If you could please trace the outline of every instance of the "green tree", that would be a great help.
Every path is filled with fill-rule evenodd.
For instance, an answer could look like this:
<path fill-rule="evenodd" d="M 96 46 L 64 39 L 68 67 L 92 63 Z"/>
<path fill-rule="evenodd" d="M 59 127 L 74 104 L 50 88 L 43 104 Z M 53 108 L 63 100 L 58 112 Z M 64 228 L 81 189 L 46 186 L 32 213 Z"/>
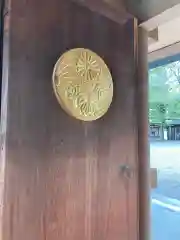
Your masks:
<path fill-rule="evenodd" d="M 164 123 L 167 116 L 166 116 L 168 112 L 169 94 L 169 86 L 167 82 L 168 80 L 167 71 L 166 73 L 166 69 L 163 65 L 163 67 L 159 67 L 151 70 L 149 72 L 149 117 L 150 123 L 156 124 L 160 124 Z"/>
<path fill-rule="evenodd" d="M 173 62 L 175 63 L 171 63 L 164 66 L 158 67 L 149 71 L 149 117 L 150 123 L 154 123 L 159 124 L 165 123 L 166 119 L 180 119 L 180 62 Z M 159 112 L 159 107 L 156 106 L 164 106 L 166 110 L 165 109 L 165 113 Z"/>

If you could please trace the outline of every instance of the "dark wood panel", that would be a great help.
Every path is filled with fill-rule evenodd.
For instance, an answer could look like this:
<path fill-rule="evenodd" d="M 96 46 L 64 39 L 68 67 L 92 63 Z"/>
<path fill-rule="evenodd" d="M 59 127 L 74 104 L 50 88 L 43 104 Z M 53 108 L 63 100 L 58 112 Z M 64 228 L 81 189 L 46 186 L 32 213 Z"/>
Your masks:
<path fill-rule="evenodd" d="M 81 0 L 73 0 L 74 2 L 78 2 L 77 3 L 87 7 L 91 10 L 97 12 L 102 15 L 118 23 L 122 24 L 124 23 L 131 18 L 132 18 L 132 15 L 129 14 L 127 10 L 124 3 L 124 0 L 112 0 L 108 1 L 104 0 L 85 0 L 87 1 Z"/>
<path fill-rule="evenodd" d="M 73 0 L 85 6 L 86 6 L 92 10 L 97 12 L 111 19 L 116 22 L 123 23 L 121 22 L 125 21 L 133 16 L 140 20 L 142 22 L 146 21 L 156 16 L 180 3 L 180 0 L 170 0 L 172 1 L 166 0 L 118 0 Z"/>
<path fill-rule="evenodd" d="M 66 0 L 40 1 L 17 0 L 11 2 L 11 16 L 10 20 L 8 89 L 7 102 L 6 162 L 5 175 L 3 240 L 18 240 L 23 238 L 27 240 L 54 239 L 72 240 L 81 239 L 109 239 L 114 240 L 125 239 L 138 240 L 138 221 L 137 154 L 135 94 L 134 25 L 133 19 L 123 25 L 119 25 L 85 8 Z M 112 72 L 115 87 L 113 103 L 107 114 L 101 119 L 92 123 L 84 123 L 73 119 L 64 113 L 58 104 L 54 96 L 51 84 L 51 78 L 53 67 L 58 57 L 65 51 L 75 47 L 89 48 L 99 54 L 106 61 Z M 120 175 L 120 167 L 123 163 L 128 165 L 134 170 L 133 179 L 127 179 Z"/>

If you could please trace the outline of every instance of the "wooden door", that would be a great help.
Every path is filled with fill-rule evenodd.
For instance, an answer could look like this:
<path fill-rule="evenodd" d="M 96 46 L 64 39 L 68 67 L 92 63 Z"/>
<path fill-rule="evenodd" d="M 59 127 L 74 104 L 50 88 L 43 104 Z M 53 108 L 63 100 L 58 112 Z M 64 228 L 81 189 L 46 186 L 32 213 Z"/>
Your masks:
<path fill-rule="evenodd" d="M 9 52 L 8 67 L 8 74 L 4 74 L 3 82 L 4 86 L 3 101 L 7 103 L 3 109 L 4 142 L 3 142 L 5 165 L 4 202 L 3 219 L 3 240 L 121 240 L 138 240 L 138 185 L 136 104 L 135 55 L 134 48 L 135 44 L 134 20 L 130 19 L 125 24 L 118 24 L 68 0 L 36 1 L 12 0 L 8 17 L 6 21 L 7 27 L 5 34 L 8 39 Z M 78 121 L 67 115 L 58 104 L 53 93 L 51 79 L 53 67 L 59 56 L 67 50 L 76 47 L 88 48 L 94 51 L 104 59 L 111 71 L 114 83 L 114 96 L 112 105 L 107 114 L 99 120 L 89 123 Z M 124 165 L 128 166 L 132 172 L 131 176 L 122 173 L 121 169 Z M 4 65 L 7 70 L 7 58 Z"/>

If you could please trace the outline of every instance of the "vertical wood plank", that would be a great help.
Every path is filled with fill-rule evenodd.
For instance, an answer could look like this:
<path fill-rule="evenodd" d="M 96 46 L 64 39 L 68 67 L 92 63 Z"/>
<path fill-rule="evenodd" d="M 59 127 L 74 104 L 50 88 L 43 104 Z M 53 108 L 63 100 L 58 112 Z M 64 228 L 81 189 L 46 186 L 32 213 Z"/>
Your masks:
<path fill-rule="evenodd" d="M 143 29 L 139 27 L 138 34 L 138 63 L 137 61 L 138 66 L 137 87 L 137 113 L 138 121 L 137 119 L 138 125 L 138 147 L 139 169 L 139 207 L 140 213 L 139 217 L 140 223 L 140 240 L 151 240 L 150 227 L 150 169 L 149 149 L 148 136 L 148 63 L 147 59 L 148 53 L 148 33 Z"/>
<path fill-rule="evenodd" d="M 138 240 L 137 228 L 138 224 L 138 197 L 137 134 L 136 111 L 135 107 L 136 97 L 135 61 L 134 50 L 134 23 L 133 19 L 122 25 L 116 23 L 68 0 L 39 1 L 11 0 L 10 33 L 8 41 L 9 51 L 8 90 L 6 97 L 7 108 L 5 154 L 5 180 L 3 226 L 3 240 L 18 240 L 24 237 L 28 240 L 57 240 L 80 240 L 111 239 L 116 240 L 122 239 Z M 90 123 L 85 123 L 74 119 L 66 114 L 59 106 L 53 93 L 51 79 L 53 67 L 59 56 L 69 49 L 77 47 L 89 48 L 101 56 L 105 61 L 111 70 L 115 87 L 113 103 L 107 114 L 100 120 Z M 121 175 L 119 167 L 124 164 L 134 170 L 133 179 L 129 179 Z"/>

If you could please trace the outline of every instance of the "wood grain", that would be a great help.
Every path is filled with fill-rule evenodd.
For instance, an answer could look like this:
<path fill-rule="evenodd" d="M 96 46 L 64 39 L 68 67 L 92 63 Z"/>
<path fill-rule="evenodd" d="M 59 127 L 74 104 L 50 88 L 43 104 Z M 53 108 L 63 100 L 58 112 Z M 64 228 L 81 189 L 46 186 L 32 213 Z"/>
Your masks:
<path fill-rule="evenodd" d="M 151 239 L 150 206 L 150 187 L 151 183 L 150 172 L 149 148 L 148 131 L 149 127 L 148 122 L 148 62 L 147 58 L 148 54 L 148 33 L 143 29 L 139 27 L 138 36 L 138 64 L 137 62 L 138 67 L 137 88 L 136 95 L 137 93 L 137 101 L 138 105 L 137 109 L 138 113 L 137 115 L 138 129 L 138 146 L 139 180 L 139 204 L 140 235 L 140 240 L 145 240 L 143 239 L 149 240 Z"/>
<path fill-rule="evenodd" d="M 83 0 L 73 0 L 73 1 L 78 3 L 79 4 L 87 7 L 91 10 L 100 14 L 118 23 L 122 24 L 124 23 L 131 18 L 132 18 L 132 16 L 127 10 L 125 6 L 125 1 L 123 0 Z"/>
<path fill-rule="evenodd" d="M 3 215 L 3 240 L 57 240 L 76 240 L 83 239 L 90 240 L 101 239 L 122 240 L 138 240 L 138 216 L 137 133 L 135 102 L 135 84 L 134 33 L 134 23 L 131 19 L 127 24 L 119 25 L 100 15 L 67 0 L 39 1 L 16 0 L 11 2 L 11 11 L 9 33 L 9 48 L 8 93 L 5 97 L 9 108 L 5 108 L 7 129 L 6 133 L 4 210 Z M 92 123 L 85 123 L 69 117 L 59 106 L 53 93 L 51 79 L 53 67 L 59 56 L 67 50 L 76 47 L 89 48 L 101 56 L 108 65 L 111 70 L 115 86 L 113 103 L 107 114 L 101 119 Z M 120 167 L 123 163 L 129 165 L 133 171 L 133 179 L 127 179 L 120 174 Z"/>

